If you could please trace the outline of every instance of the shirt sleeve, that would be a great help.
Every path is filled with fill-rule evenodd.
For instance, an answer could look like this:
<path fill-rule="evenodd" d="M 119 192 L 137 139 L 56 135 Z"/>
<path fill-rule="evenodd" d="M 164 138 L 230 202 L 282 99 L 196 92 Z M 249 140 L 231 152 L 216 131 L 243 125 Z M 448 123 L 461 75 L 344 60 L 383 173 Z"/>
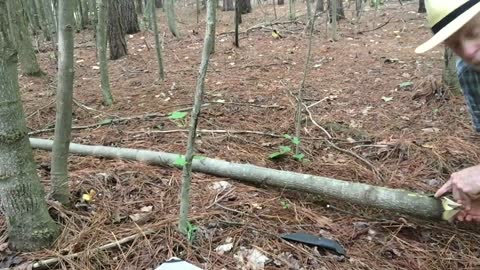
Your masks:
<path fill-rule="evenodd" d="M 480 71 L 475 70 L 461 59 L 458 59 L 456 64 L 457 66 L 457 74 L 459 81 L 461 87 L 464 95 L 465 101 L 467 105 L 468 111 L 470 113 L 473 125 L 476 132 L 480 132 Z"/>

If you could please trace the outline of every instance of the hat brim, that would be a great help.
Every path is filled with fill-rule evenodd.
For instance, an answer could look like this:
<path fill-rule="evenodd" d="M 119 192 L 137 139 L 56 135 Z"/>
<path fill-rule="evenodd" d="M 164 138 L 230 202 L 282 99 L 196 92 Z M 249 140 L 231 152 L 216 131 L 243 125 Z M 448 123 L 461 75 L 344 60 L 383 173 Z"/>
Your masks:
<path fill-rule="evenodd" d="M 479 2 L 456 18 L 454 20 L 444 27 L 431 38 L 427 41 L 419 46 L 415 49 L 415 53 L 423 53 L 435 47 L 443 42 L 456 32 L 467 23 L 480 12 L 480 3 Z"/>

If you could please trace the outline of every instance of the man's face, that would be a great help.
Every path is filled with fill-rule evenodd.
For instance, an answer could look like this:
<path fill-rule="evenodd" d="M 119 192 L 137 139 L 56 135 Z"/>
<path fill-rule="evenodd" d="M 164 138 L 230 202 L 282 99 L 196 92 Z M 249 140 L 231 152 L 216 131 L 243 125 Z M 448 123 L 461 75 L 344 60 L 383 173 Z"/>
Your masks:
<path fill-rule="evenodd" d="M 478 15 L 459 30 L 445 41 L 445 45 L 453 50 L 454 53 L 463 59 L 468 63 L 476 66 L 480 66 L 480 15 Z"/>

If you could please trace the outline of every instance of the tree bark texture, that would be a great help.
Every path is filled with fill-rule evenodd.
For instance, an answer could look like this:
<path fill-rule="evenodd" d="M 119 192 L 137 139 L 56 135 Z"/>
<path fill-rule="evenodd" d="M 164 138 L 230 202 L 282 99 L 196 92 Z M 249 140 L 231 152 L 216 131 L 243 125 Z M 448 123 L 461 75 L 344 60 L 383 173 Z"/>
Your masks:
<path fill-rule="evenodd" d="M 109 0 L 108 19 L 108 40 L 110 51 L 110 59 L 115 60 L 127 55 L 128 52 L 127 47 L 127 43 L 125 37 L 125 31 L 122 22 L 121 14 L 119 5 L 118 0 Z"/>
<path fill-rule="evenodd" d="M 347 181 L 280 170 L 270 169 L 248 164 L 240 164 L 209 158 L 192 160 L 192 171 L 204 173 L 221 177 L 225 177 L 257 185 L 270 185 L 281 189 L 294 190 L 322 196 L 332 199 L 340 200 L 364 206 L 377 208 L 430 220 L 442 220 L 443 208 L 440 201 L 428 195 L 400 189 L 395 189 Z M 81 145 L 71 143 L 70 148 L 71 152 L 80 155 L 119 159 L 134 160 L 154 165 L 167 166 L 172 166 L 179 156 L 178 154 L 136 149 Z M 47 150 L 51 149 L 52 141 L 43 139 L 30 138 L 32 147 Z"/>
<path fill-rule="evenodd" d="M 21 69 L 23 75 L 32 76 L 40 76 L 43 74 L 37 61 L 34 48 L 32 42 L 28 29 L 24 8 L 21 1 L 15 0 L 6 0 L 8 5 L 8 11 L 10 14 L 10 24 L 14 30 L 13 31 L 12 35 L 15 39 L 15 43 L 18 48 L 19 52 L 19 57 Z"/>
<path fill-rule="evenodd" d="M 57 237 L 59 232 L 57 225 L 49 215 L 44 196 L 44 192 L 37 174 L 36 167 L 27 134 L 27 129 L 19 90 L 17 68 L 17 53 L 14 45 L 8 34 L 8 21 L 6 0 L 0 0 L 0 125 L 0 210 L 7 220 L 9 243 L 14 249 L 22 251 L 32 251 L 49 247 Z"/>
<path fill-rule="evenodd" d="M 99 57 L 101 77 L 101 85 L 104 102 L 107 106 L 113 105 L 113 98 L 111 92 L 110 86 L 108 69 L 107 48 L 107 23 L 108 17 L 107 17 L 109 6 L 109 0 L 100 0 L 99 5 L 98 17 L 97 34 L 97 53 Z"/>
<path fill-rule="evenodd" d="M 61 0 L 58 8 L 59 36 L 58 80 L 56 102 L 56 116 L 54 138 L 53 152 L 51 166 L 51 176 L 53 187 L 52 197 L 61 203 L 67 206 L 70 197 L 68 177 L 68 159 L 72 120 L 73 87 L 74 71 L 74 57 L 73 53 L 74 47 L 74 5 L 73 1 Z"/>
<path fill-rule="evenodd" d="M 121 12 L 122 24 L 124 27 L 126 35 L 127 34 L 134 34 L 140 32 L 140 28 L 139 26 L 137 14 L 135 10 L 135 5 L 134 0 L 120 0 L 119 3 Z"/>

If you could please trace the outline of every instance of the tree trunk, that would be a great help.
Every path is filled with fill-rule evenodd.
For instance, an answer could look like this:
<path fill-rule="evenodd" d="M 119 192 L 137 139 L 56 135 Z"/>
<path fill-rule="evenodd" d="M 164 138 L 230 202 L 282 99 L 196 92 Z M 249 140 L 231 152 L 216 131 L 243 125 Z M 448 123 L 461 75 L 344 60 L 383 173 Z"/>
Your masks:
<path fill-rule="evenodd" d="M 151 17 L 153 21 L 153 26 L 155 38 L 155 42 L 157 57 L 159 69 L 159 81 L 163 81 L 165 76 L 164 73 L 163 59 L 162 52 L 162 45 L 158 29 L 156 13 L 156 9 L 154 5 L 150 5 L 151 9 L 150 8 Z"/>
<path fill-rule="evenodd" d="M 444 48 L 444 65 L 442 77 L 443 83 L 452 89 L 454 93 L 458 95 L 462 94 L 462 93 L 456 70 L 456 57 L 452 50 L 448 48 Z"/>
<path fill-rule="evenodd" d="M 167 15 L 167 20 L 169 29 L 171 32 L 175 37 L 179 37 L 179 33 L 177 29 L 176 18 L 175 7 L 174 2 L 175 4 L 174 0 L 166 0 L 165 3 L 165 11 Z"/>
<path fill-rule="evenodd" d="M 425 0 L 419 0 L 419 4 L 418 13 L 426 13 L 425 2 Z"/>
<path fill-rule="evenodd" d="M 277 3 L 279 5 L 284 5 L 284 0 L 278 0 Z M 274 1 L 276 0 L 272 0 Z"/>
<path fill-rule="evenodd" d="M 289 20 L 294 20 L 296 16 L 295 15 L 296 11 L 295 13 L 295 0 L 289 0 L 289 7 L 288 5 L 289 11 L 288 16 Z"/>
<path fill-rule="evenodd" d="M 241 14 L 246 14 L 251 12 L 252 11 L 251 2 L 250 0 L 240 0 L 238 1 Z"/>
<path fill-rule="evenodd" d="M 331 11 L 331 19 L 330 17 L 331 22 L 332 40 L 335 41 L 337 40 L 337 18 L 338 20 L 337 11 L 338 11 L 337 6 L 337 1 L 339 0 L 330 0 L 331 6 L 329 10 Z"/>
<path fill-rule="evenodd" d="M 136 11 L 137 15 L 142 15 L 143 13 L 143 0 L 136 0 Z"/>
<path fill-rule="evenodd" d="M 47 24 L 48 31 L 50 32 L 52 39 L 52 45 L 55 56 L 56 60 L 57 58 L 57 39 L 58 41 L 57 33 L 57 21 L 55 15 L 54 16 L 53 5 L 52 0 L 42 0 L 44 5 L 43 6 L 44 11 Z"/>
<path fill-rule="evenodd" d="M 38 15 L 39 20 L 41 27 L 43 35 L 46 41 L 50 41 L 51 39 L 51 34 L 50 30 L 48 26 L 47 20 L 45 16 L 44 5 L 45 5 L 43 0 L 35 0 L 35 4 L 37 8 L 36 11 Z"/>
<path fill-rule="evenodd" d="M 16 0 L 22 2 L 24 12 L 29 23 L 30 23 L 32 31 L 32 33 L 35 37 L 37 35 L 41 28 L 37 11 L 35 4 L 35 1 L 27 0 Z"/>
<path fill-rule="evenodd" d="M 235 21 L 235 45 L 238 49 L 239 47 L 239 26 L 241 19 L 241 15 L 238 3 L 239 0 L 236 0 L 235 11 L 234 19 Z"/>
<path fill-rule="evenodd" d="M 52 197 L 64 205 L 68 205 L 70 196 L 68 178 L 68 160 L 69 146 L 71 134 L 72 116 L 73 89 L 74 69 L 74 20 L 73 16 L 74 12 L 74 3 L 71 1 L 60 1 L 58 10 L 59 30 L 59 45 L 58 76 L 56 104 L 56 116 L 54 140 L 53 151 L 51 166 L 51 176 L 53 187 Z"/>
<path fill-rule="evenodd" d="M 201 108 L 204 90 L 205 78 L 207 73 L 209 60 L 212 51 L 212 43 L 214 42 L 216 17 L 216 0 L 207 0 L 207 23 L 203 49 L 199 73 L 197 80 L 193 106 L 191 115 L 187 147 L 185 158 L 185 165 L 183 169 L 183 173 L 181 193 L 180 218 L 179 221 L 179 230 L 186 235 L 188 232 L 188 214 L 190 206 L 190 201 L 189 197 L 191 180 L 192 166 L 195 145 L 196 131 Z"/>
<path fill-rule="evenodd" d="M 257 185 L 267 185 L 277 187 L 282 190 L 295 190 L 325 197 L 329 199 L 334 199 L 369 207 L 373 207 L 397 213 L 405 214 L 429 220 L 441 220 L 443 211 L 441 201 L 426 194 L 422 194 L 400 189 L 395 189 L 323 177 L 261 167 L 249 164 L 239 164 L 226 161 L 208 158 L 192 159 L 192 171 L 228 178 Z M 168 153 L 156 151 L 98 146 L 81 145 L 72 143 L 70 149 L 72 153 L 80 155 L 115 159 L 134 160 L 149 164 L 161 166 L 179 166 L 173 165 L 180 155 L 176 153 Z M 45 150 L 51 150 L 52 141 L 48 140 L 30 138 L 32 147 Z"/>
<path fill-rule="evenodd" d="M 316 6 L 316 12 L 323 12 L 325 8 L 324 9 L 325 4 L 324 6 L 324 0 L 318 0 Z M 363 0 L 358 0 L 361 1 Z"/>
<path fill-rule="evenodd" d="M 233 0 L 223 0 L 223 9 L 221 10 L 226 11 L 230 11 L 234 10 Z"/>
<path fill-rule="evenodd" d="M 156 8 L 163 8 L 163 0 L 155 0 L 155 4 Z"/>
<path fill-rule="evenodd" d="M 107 24 L 108 18 L 109 0 L 101 0 L 99 4 L 98 18 L 97 33 L 97 52 L 99 59 L 100 64 L 101 80 L 102 96 L 103 94 L 104 103 L 108 106 L 113 105 L 113 99 L 110 88 L 109 76 L 108 71 L 107 48 Z"/>
<path fill-rule="evenodd" d="M 127 47 L 127 43 L 125 37 L 125 31 L 122 24 L 122 20 L 118 0 L 109 0 L 108 19 L 108 40 L 110 51 L 110 59 L 115 60 L 127 55 L 128 52 Z"/>
<path fill-rule="evenodd" d="M 86 0 L 79 0 L 79 2 L 81 6 L 81 12 L 82 20 L 83 26 L 82 24 L 83 29 L 86 29 L 89 24 L 90 26 L 89 14 L 89 10 L 88 1 Z"/>
<path fill-rule="evenodd" d="M 127 34 L 134 34 L 140 32 L 140 30 L 136 11 L 135 10 L 135 5 L 134 0 L 123 0 L 119 1 L 121 13 L 121 17 L 123 18 L 122 24 L 124 27 L 126 35 Z"/>
<path fill-rule="evenodd" d="M 13 28 L 16 28 L 12 34 L 14 38 L 16 46 L 18 47 L 19 53 L 20 64 L 23 75 L 32 76 L 39 76 L 43 75 L 43 74 L 37 61 L 34 48 L 32 44 L 31 38 L 29 33 L 24 10 L 22 5 L 22 1 L 14 0 L 6 0 L 10 19 L 11 19 L 10 24 Z"/>
<path fill-rule="evenodd" d="M 18 82 L 17 65 L 17 53 L 14 45 L 8 34 L 8 20 L 6 0 L 0 0 L 0 75 L 0 134 L 0 210 L 6 219 L 8 228 L 8 242 L 15 249 L 22 251 L 33 251 L 49 247 L 57 238 L 59 231 L 57 225 L 49 215 L 44 196 L 44 192 L 37 173 L 32 151 L 29 142 Z"/>

